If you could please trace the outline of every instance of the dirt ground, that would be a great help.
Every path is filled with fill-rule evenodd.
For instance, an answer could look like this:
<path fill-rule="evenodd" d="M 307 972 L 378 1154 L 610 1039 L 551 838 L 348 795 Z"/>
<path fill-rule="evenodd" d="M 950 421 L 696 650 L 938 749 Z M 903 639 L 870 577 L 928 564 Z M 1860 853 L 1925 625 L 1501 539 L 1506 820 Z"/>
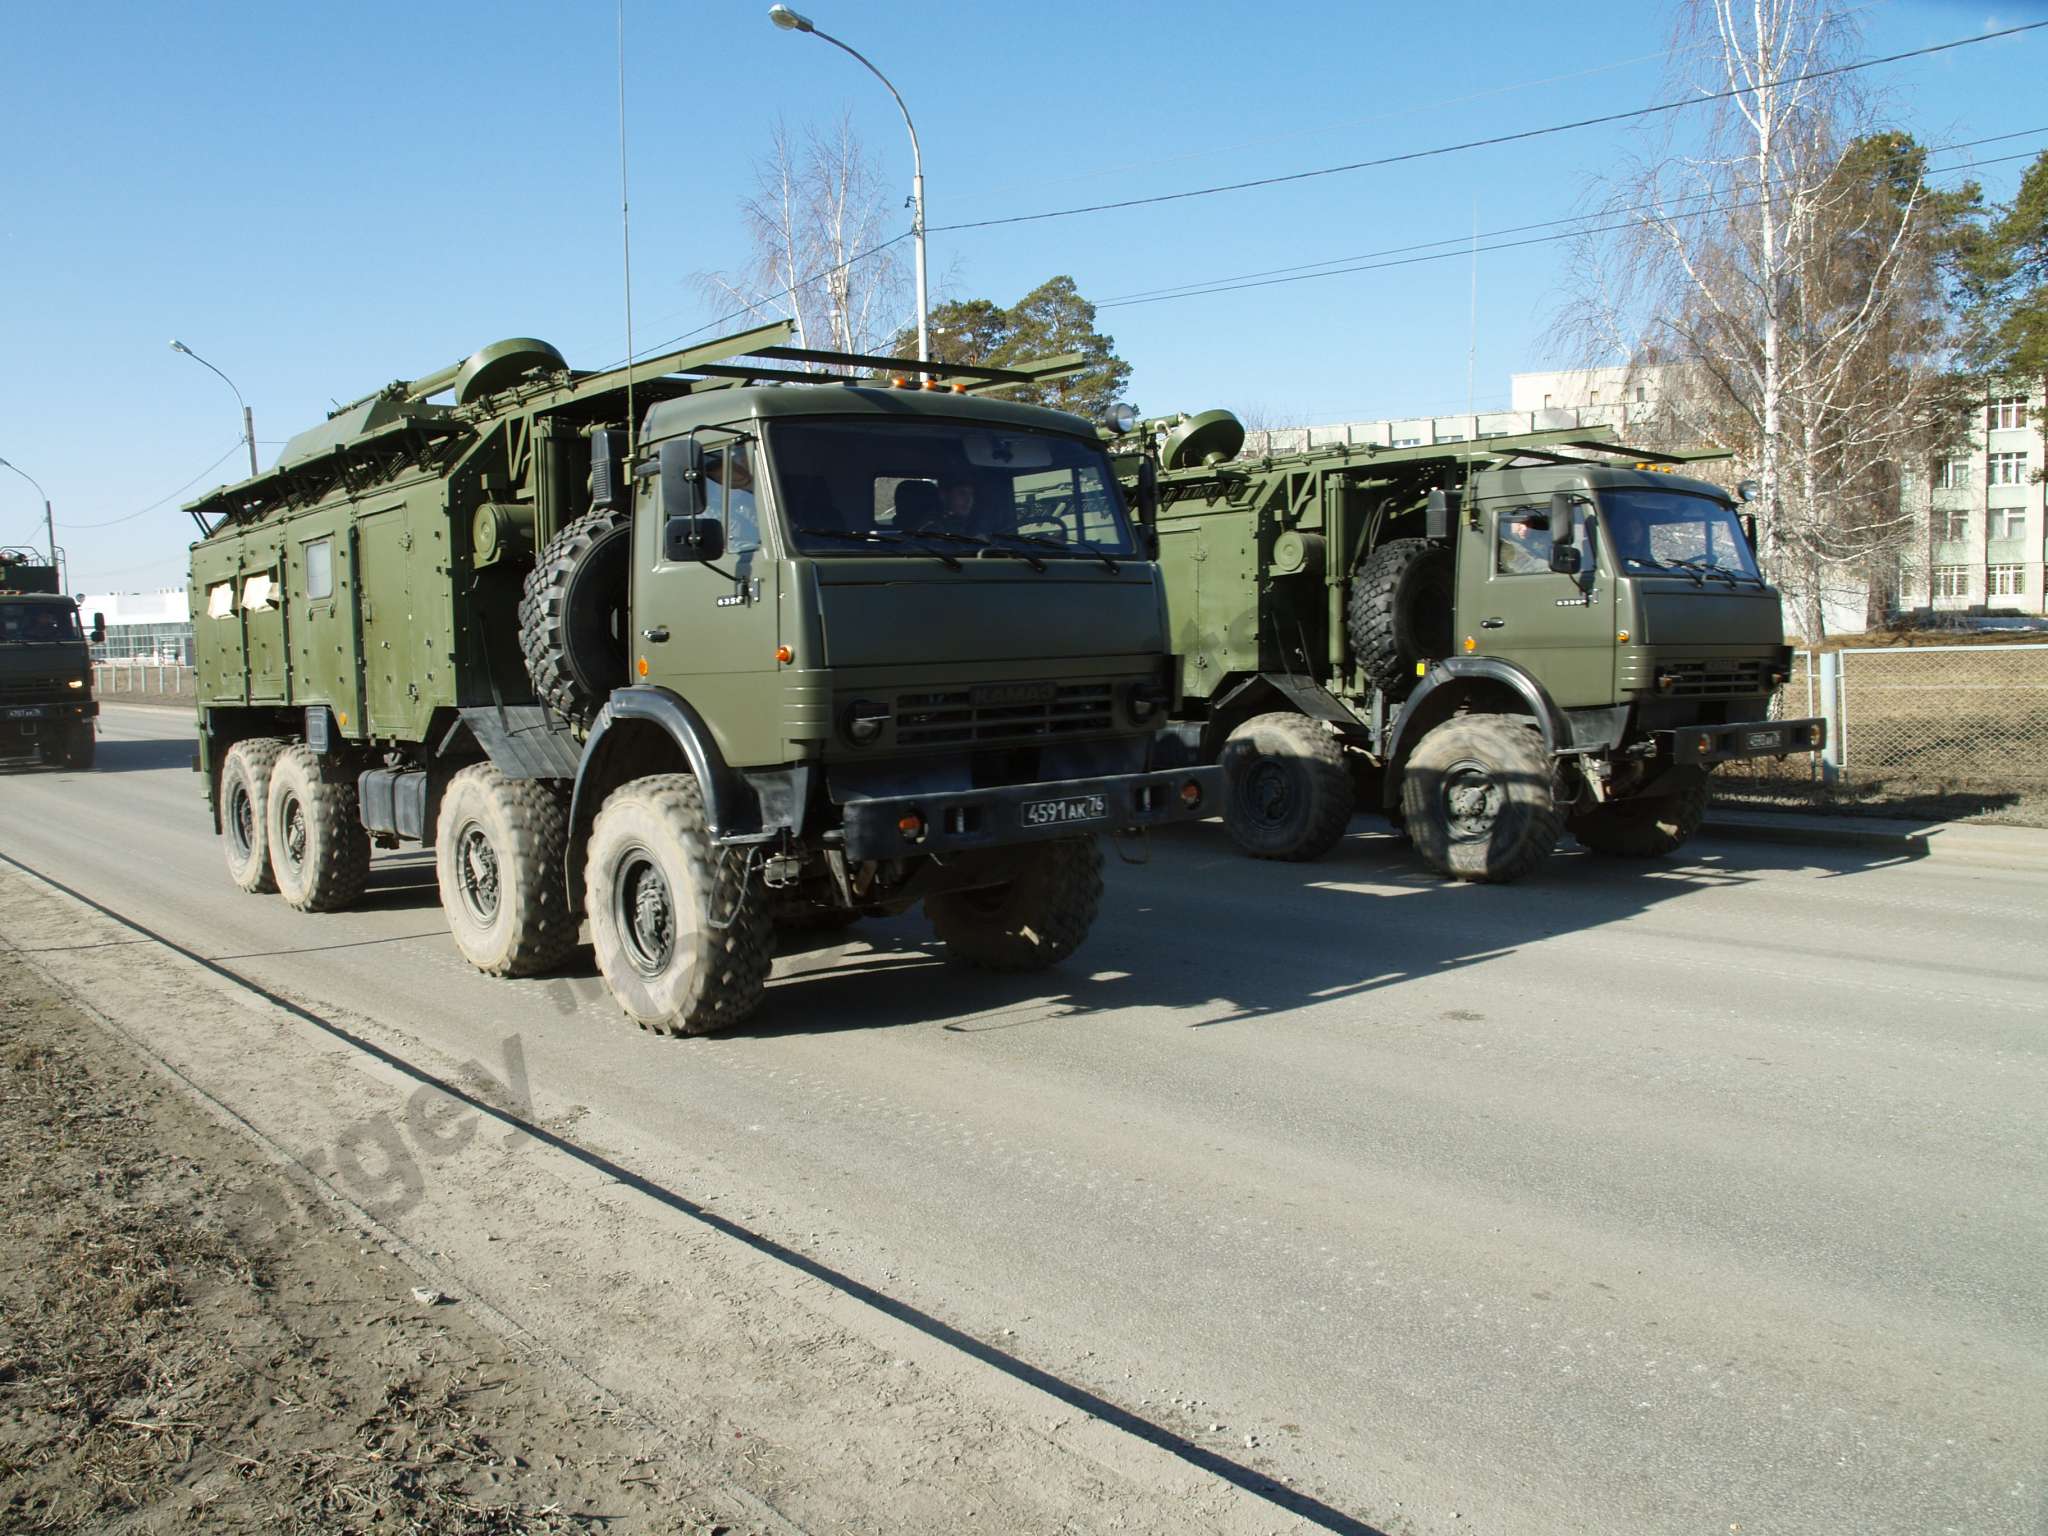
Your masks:
<path fill-rule="evenodd" d="M 0 1528 L 22 1532 L 178 1531 L 324 1533 L 741 1532 L 632 1419 L 585 1383 L 526 1359 L 465 1312 L 462 1297 L 440 1297 L 328 1206 L 311 1200 L 10 954 L 0 954 Z"/>

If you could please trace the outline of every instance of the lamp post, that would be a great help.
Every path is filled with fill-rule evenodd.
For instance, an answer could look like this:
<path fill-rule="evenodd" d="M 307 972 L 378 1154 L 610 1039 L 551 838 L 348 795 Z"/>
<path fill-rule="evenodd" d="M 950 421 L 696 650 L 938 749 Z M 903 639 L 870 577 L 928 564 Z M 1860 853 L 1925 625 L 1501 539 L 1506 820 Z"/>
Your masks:
<path fill-rule="evenodd" d="M 914 125 L 900 94 L 886 76 L 859 52 L 838 39 L 818 30 L 809 19 L 781 4 L 774 4 L 769 11 L 769 20 L 779 28 L 813 35 L 847 52 L 880 80 L 898 105 L 909 133 L 913 157 L 913 219 L 918 345 L 918 358 L 921 363 L 930 360 L 927 314 L 927 278 L 924 188 L 920 149 Z"/>
<path fill-rule="evenodd" d="M 54 523 L 50 501 L 47 494 L 37 481 L 18 466 L 0 457 L 0 467 L 8 468 L 29 482 L 39 495 L 43 496 L 46 525 L 46 534 L 49 542 L 51 563 L 53 567 L 59 564 L 58 553 L 54 535 Z"/>
<path fill-rule="evenodd" d="M 252 479 L 259 473 L 255 438 L 253 432 L 253 416 L 250 408 L 231 379 L 215 366 L 177 339 L 172 339 L 169 344 L 173 350 L 193 358 L 221 378 L 235 395 L 242 408 L 245 440 L 248 448 L 250 475 Z"/>

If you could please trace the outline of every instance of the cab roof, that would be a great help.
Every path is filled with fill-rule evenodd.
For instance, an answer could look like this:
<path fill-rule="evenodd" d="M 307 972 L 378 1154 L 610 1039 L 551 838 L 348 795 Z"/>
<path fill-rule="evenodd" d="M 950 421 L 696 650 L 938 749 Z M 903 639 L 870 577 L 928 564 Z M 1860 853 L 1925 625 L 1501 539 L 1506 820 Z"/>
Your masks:
<path fill-rule="evenodd" d="M 643 417 L 642 441 L 647 444 L 683 435 L 694 428 L 796 418 L 847 418 L 957 421 L 995 427 L 1056 433 L 1099 443 L 1096 426 L 1078 415 L 1046 407 L 944 389 L 894 388 L 862 382 L 844 384 L 754 385 L 659 401 Z"/>

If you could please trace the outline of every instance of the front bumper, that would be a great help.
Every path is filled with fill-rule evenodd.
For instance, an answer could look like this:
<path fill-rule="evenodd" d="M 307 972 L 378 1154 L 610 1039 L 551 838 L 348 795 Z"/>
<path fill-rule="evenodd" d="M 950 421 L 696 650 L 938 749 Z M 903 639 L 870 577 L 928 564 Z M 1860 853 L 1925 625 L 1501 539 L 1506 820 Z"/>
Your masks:
<path fill-rule="evenodd" d="M 33 741 L 49 728 L 92 719 L 98 712 L 98 701 L 64 699 L 53 701 L 0 704 L 0 740 Z"/>
<path fill-rule="evenodd" d="M 1679 728 L 1655 733 L 1674 764 L 1708 765 L 1726 761 L 1818 751 L 1826 745 L 1826 724 L 1822 717 L 1784 721 L 1757 721 Z"/>
<path fill-rule="evenodd" d="M 1222 812 L 1223 769 L 1211 766 L 1167 771 L 848 801 L 842 808 L 845 853 L 849 859 L 861 861 L 1004 847 L 1107 831 L 1122 831 L 1202 819 Z M 1046 807 L 1088 807 L 1099 796 L 1102 813 L 1081 818 L 1050 815 Z M 1191 805 L 1183 794 L 1186 785 L 1195 785 L 1199 795 Z M 914 817 L 919 831 L 907 834 L 902 823 Z"/>

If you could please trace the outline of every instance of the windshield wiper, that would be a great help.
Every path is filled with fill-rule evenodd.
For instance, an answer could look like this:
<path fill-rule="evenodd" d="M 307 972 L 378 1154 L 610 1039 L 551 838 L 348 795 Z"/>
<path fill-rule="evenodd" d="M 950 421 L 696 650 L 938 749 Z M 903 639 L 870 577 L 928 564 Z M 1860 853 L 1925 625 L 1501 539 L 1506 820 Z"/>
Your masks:
<path fill-rule="evenodd" d="M 1120 572 L 1120 566 L 1111 554 L 1097 545 L 1085 540 L 1062 541 L 1018 532 L 1000 532 L 993 537 L 1013 539 L 1042 548 L 1050 549 L 1064 553 L 1073 549 L 1080 549 L 1101 560 L 1111 573 Z"/>
<path fill-rule="evenodd" d="M 797 530 L 800 534 L 852 542 L 904 545 L 908 542 L 904 533 L 894 530 L 866 530 L 862 531 L 804 526 Z M 948 569 L 959 570 L 963 567 L 958 559 L 942 550 L 918 549 L 918 553 L 927 554 L 941 561 Z"/>
<path fill-rule="evenodd" d="M 1749 573 L 1732 570 L 1716 562 L 1697 557 L 1689 557 L 1671 562 L 1687 569 L 1710 572 L 1725 579 L 1732 588 L 1746 580 L 1754 580 L 1759 587 L 1763 585 L 1761 578 L 1751 577 Z"/>

